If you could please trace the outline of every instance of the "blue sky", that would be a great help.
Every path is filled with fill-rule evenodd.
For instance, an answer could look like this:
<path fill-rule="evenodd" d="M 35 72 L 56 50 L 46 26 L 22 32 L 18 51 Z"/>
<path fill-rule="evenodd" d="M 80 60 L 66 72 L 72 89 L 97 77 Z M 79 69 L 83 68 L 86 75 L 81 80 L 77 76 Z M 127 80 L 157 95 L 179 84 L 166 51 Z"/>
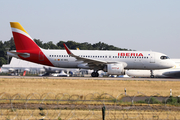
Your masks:
<path fill-rule="evenodd" d="M 39 39 L 44 42 L 53 41 L 54 44 L 61 40 L 66 41 L 71 40 L 77 42 L 87 42 L 92 44 L 100 41 L 105 43 L 119 47 L 124 48 L 143 51 L 148 51 L 150 50 L 160 52 L 167 54 L 170 58 L 180 58 L 180 6 L 180 0 L 111 0 L 28 0 L 30 1 L 22 0 L 0 0 L 0 13 L 1 17 L 0 30 L 0 40 L 5 41 L 9 40 L 12 36 L 11 30 L 9 22 L 19 22 L 30 35 L 33 38 Z"/>

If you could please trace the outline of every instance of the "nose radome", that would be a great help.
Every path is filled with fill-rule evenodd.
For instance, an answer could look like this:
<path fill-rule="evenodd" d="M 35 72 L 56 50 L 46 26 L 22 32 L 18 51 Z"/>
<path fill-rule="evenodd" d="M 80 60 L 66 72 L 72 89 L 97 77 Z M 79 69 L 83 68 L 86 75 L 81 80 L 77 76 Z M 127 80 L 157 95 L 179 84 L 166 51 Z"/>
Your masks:
<path fill-rule="evenodd" d="M 169 60 L 169 65 L 170 67 L 174 67 L 175 66 L 175 62 L 171 60 Z"/>

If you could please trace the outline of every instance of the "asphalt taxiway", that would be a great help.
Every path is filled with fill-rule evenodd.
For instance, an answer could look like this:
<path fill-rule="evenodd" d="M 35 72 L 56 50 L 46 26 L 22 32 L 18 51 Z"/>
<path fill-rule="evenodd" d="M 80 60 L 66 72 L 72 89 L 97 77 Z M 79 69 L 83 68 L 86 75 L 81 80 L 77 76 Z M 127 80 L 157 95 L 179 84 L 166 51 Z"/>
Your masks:
<path fill-rule="evenodd" d="M 62 79 L 77 80 L 77 79 L 82 80 L 82 79 L 85 80 L 124 80 L 139 81 L 180 81 L 180 78 L 123 78 L 107 77 L 53 77 L 45 76 L 47 77 L 35 76 L 0 76 L 0 78 L 10 78 L 8 79 L 15 78 L 25 78 L 40 79 Z"/>

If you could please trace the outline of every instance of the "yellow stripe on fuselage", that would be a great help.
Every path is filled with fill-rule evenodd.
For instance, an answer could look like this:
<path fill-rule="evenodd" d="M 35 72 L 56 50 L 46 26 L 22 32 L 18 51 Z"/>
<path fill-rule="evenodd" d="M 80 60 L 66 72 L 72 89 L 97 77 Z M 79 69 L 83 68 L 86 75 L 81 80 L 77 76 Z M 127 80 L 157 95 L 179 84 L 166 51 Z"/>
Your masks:
<path fill-rule="evenodd" d="M 15 22 L 10 22 L 11 27 L 14 28 L 18 29 L 28 34 L 25 30 L 20 24 L 21 23 Z"/>

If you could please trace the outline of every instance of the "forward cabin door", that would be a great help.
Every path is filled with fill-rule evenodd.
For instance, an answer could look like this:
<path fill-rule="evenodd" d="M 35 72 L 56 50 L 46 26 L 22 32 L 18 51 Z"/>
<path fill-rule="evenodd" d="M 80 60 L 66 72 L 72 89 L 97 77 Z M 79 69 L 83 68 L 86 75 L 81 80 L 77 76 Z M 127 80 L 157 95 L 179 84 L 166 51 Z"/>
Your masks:
<path fill-rule="evenodd" d="M 155 63 L 155 57 L 154 53 L 151 53 L 150 56 L 150 63 Z"/>

